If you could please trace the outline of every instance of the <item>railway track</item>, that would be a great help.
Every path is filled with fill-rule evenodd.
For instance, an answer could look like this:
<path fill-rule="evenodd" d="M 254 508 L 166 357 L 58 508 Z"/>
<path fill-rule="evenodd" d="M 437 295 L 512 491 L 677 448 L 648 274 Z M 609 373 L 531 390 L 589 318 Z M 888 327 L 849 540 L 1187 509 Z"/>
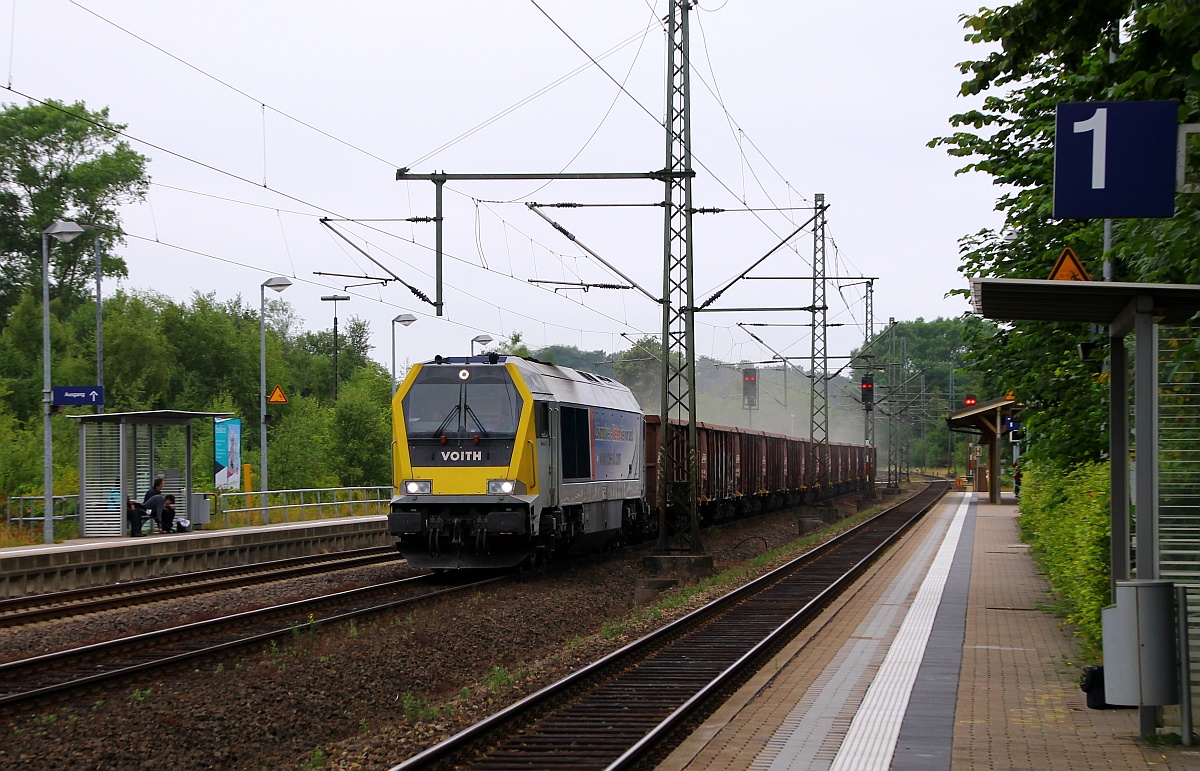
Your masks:
<path fill-rule="evenodd" d="M 0 628 L 5 628 L 175 598 L 321 573 L 398 561 L 400 557 L 392 545 L 351 551 L 284 559 L 247 565 L 193 572 L 65 591 L 0 599 Z"/>
<path fill-rule="evenodd" d="M 30 701 L 202 657 L 361 616 L 411 605 L 454 593 L 471 591 L 492 583 L 513 580 L 510 575 L 429 591 L 420 591 L 421 587 L 434 581 L 430 575 L 420 575 L 371 586 L 217 618 L 0 664 L 0 709 L 10 709 Z M 387 597 L 397 592 L 406 592 L 404 597 Z"/>
<path fill-rule="evenodd" d="M 950 485 L 936 481 L 921 492 L 786 565 L 610 655 L 394 767 L 392 771 L 434 768 L 509 769 L 615 769 L 649 765 L 662 757 L 702 719 L 849 585 L 903 532 L 938 501 Z"/>

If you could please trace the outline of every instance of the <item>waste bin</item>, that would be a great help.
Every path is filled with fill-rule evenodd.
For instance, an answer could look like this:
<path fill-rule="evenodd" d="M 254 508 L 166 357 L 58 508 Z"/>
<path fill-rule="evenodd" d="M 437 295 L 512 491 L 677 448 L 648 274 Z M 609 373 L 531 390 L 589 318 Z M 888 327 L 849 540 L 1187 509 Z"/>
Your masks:
<path fill-rule="evenodd" d="M 210 502 L 206 494 L 200 493 L 192 493 L 188 511 L 190 521 L 193 529 L 197 529 L 202 526 L 210 523 Z"/>
<path fill-rule="evenodd" d="M 1102 609 L 1102 627 L 1105 668 L 1105 701 L 1113 704 L 1155 706 L 1177 704 L 1179 700 L 1173 582 L 1157 580 L 1116 581 L 1116 604 Z"/>
<path fill-rule="evenodd" d="M 1086 697 L 1086 706 L 1090 709 L 1102 710 L 1111 709 L 1124 709 L 1137 708 L 1133 705 L 1127 705 L 1111 704 L 1106 701 L 1106 692 L 1104 674 L 1104 666 L 1086 666 L 1081 677 L 1080 686 Z"/>

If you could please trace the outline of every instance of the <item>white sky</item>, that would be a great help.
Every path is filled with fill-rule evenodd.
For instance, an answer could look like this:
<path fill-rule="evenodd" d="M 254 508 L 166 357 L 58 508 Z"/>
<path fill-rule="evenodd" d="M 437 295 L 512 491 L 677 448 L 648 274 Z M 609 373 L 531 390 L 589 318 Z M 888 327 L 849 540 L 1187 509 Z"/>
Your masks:
<path fill-rule="evenodd" d="M 382 274 L 317 222 L 319 217 L 401 218 L 434 214 L 433 184 L 394 181 L 397 166 L 423 173 L 650 171 L 664 167 L 664 32 L 665 0 L 433 0 L 396 2 L 69 0 L 3 0 L 0 4 L 0 83 L 37 99 L 82 100 L 128 126 L 132 146 L 149 157 L 149 200 L 124 210 L 129 289 L 150 288 L 184 301 L 195 290 L 257 302 L 260 283 L 276 274 L 296 281 L 284 295 L 312 330 L 331 326 L 332 306 L 318 299 L 355 280 L 314 276 L 313 271 Z M 707 0 L 692 15 L 694 204 L 718 208 L 809 206 L 816 191 L 828 202 L 828 274 L 876 276 L 875 320 L 959 315 L 967 304 L 943 296 L 965 283 L 956 271 L 958 237 L 1001 222 L 993 207 L 996 191 L 982 175 L 953 176 L 956 160 L 924 143 L 951 130 L 947 118 L 971 104 L 957 97 L 959 61 L 983 55 L 965 42 L 958 16 L 978 8 L 978 0 L 926 0 L 921 3 Z M 399 361 L 465 354 L 473 335 L 521 332 L 533 348 L 556 343 L 611 350 L 629 347 L 619 333 L 657 333 L 662 311 L 636 291 L 537 289 L 527 279 L 621 283 L 521 204 L 490 201 L 650 203 L 663 200 L 661 182 L 539 182 L 448 184 L 445 202 L 445 317 L 439 319 L 401 285 L 354 287 L 338 314 L 371 322 L 377 360 L 390 364 L 389 319 L 411 311 L 419 322 L 397 331 Z M 544 209 L 595 251 L 656 295 L 662 291 L 662 211 L 657 208 Z M 808 211 L 696 215 L 694 280 L 698 302 L 771 248 L 809 215 Z M 433 224 L 345 224 L 348 233 L 401 277 L 433 297 Z M 699 320 L 696 352 L 731 361 L 771 358 L 735 322 L 807 323 L 808 314 L 709 314 Z M 830 355 L 843 355 L 862 340 L 862 288 L 829 284 L 830 318 Z M 728 292 L 715 307 L 798 306 L 811 302 L 811 283 L 752 281 Z M 594 57 L 621 46 L 601 63 L 652 115 L 592 66 L 439 153 L 435 150 L 589 62 L 538 6 Z M 812 237 L 806 232 L 751 275 L 811 275 Z M 759 328 L 754 331 L 788 356 L 808 354 L 811 339 L 804 328 Z M 25 102 L 10 90 L 2 101 Z"/>

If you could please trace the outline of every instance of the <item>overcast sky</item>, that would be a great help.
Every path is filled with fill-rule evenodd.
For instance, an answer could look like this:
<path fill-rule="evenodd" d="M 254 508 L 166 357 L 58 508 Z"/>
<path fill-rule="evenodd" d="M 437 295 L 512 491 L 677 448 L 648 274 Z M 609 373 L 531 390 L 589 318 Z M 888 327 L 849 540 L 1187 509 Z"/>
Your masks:
<path fill-rule="evenodd" d="M 129 290 L 152 289 L 183 301 L 196 291 L 258 303 L 260 283 L 278 274 L 296 282 L 283 294 L 311 329 L 329 329 L 333 308 L 320 295 L 350 293 L 337 315 L 370 321 L 377 360 L 390 366 L 390 320 L 407 311 L 419 321 L 396 332 L 399 361 L 465 354 L 473 336 L 521 333 L 532 348 L 557 343 L 610 351 L 629 347 L 622 334 L 657 333 L 660 308 L 637 291 L 559 289 L 529 281 L 624 283 L 526 208 L 524 202 L 653 204 L 663 199 L 663 184 L 652 181 L 523 183 L 465 182 L 447 185 L 445 201 L 445 315 L 440 319 L 400 283 L 344 288 L 361 280 L 314 276 L 314 271 L 379 276 L 382 271 L 321 224 L 320 217 L 377 221 L 434 215 L 433 184 L 395 181 L 395 168 L 453 173 L 650 171 L 664 167 L 664 0 L 399 0 L 395 2 L 70 0 L 0 0 L 5 103 L 50 98 L 108 108 L 150 160 L 148 201 L 124 209 Z M 958 62 L 983 55 L 964 41 L 959 15 L 977 9 L 979 0 L 925 0 L 919 3 L 707 0 L 692 13 L 694 204 L 740 211 L 696 216 L 694 283 L 700 302 L 809 217 L 814 192 L 827 196 L 829 275 L 876 275 L 875 320 L 959 315 L 967 304 L 944 294 L 966 284 L 957 271 L 957 238 L 1001 222 L 993 207 L 996 191 L 982 175 L 953 176 L 956 161 L 925 143 L 951 131 L 947 117 L 972 105 L 958 96 Z M 662 210 L 641 206 L 542 210 L 655 296 L 662 292 Z M 378 221 L 337 225 L 356 244 L 431 298 L 434 293 L 433 224 Z M 807 324 L 807 313 L 709 313 L 699 320 L 696 352 L 731 361 L 771 358 L 736 322 Z M 832 355 L 844 354 L 863 340 L 862 286 L 829 286 Z M 797 306 L 811 303 L 811 282 L 757 280 L 730 290 L 715 307 Z M 810 276 L 813 238 L 804 232 L 750 275 Z M 787 355 L 807 355 L 811 342 L 804 327 L 763 328 L 754 332 Z"/>

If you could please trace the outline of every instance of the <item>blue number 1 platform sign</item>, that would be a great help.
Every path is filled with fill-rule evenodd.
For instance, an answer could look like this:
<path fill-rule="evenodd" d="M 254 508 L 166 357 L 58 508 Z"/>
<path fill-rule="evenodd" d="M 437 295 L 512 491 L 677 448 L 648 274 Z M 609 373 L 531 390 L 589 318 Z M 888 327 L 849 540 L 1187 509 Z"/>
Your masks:
<path fill-rule="evenodd" d="M 1056 116 L 1054 170 L 1054 218 L 1128 218 L 1173 216 L 1175 207 L 1175 168 L 1177 143 L 1178 103 L 1174 101 L 1133 101 L 1127 102 L 1063 103 L 1057 106 Z"/>

